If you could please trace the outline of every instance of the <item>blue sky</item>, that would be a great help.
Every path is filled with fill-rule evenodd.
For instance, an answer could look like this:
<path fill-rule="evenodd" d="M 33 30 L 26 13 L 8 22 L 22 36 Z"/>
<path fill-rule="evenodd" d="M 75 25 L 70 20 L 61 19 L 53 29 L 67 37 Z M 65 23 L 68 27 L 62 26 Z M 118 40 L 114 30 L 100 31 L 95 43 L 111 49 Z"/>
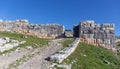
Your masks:
<path fill-rule="evenodd" d="M 27 19 L 31 22 L 30 23 L 48 24 L 46 23 L 57 23 L 63 25 L 68 29 L 72 29 L 72 28 L 74 24 L 78 24 L 80 21 L 81 20 L 93 20 L 97 23 L 101 23 L 99 24 L 106 23 L 115 23 L 116 28 L 115 29 L 116 35 L 120 35 L 120 0 L 0 0 L 0 19 L 9 20 L 23 19 Z"/>

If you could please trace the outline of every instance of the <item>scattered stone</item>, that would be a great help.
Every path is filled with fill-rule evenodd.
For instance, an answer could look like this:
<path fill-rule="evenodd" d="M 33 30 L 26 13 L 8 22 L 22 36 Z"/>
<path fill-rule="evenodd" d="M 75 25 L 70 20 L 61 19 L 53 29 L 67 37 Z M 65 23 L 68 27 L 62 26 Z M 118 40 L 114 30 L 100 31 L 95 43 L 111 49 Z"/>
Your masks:
<path fill-rule="evenodd" d="M 3 38 L 0 38 L 1 42 L 0 43 L 0 52 L 2 52 L 6 50 L 12 49 L 14 47 L 19 46 L 19 44 L 23 44 L 27 41 L 18 42 L 17 40 L 11 40 L 7 37 Z M 17 50 L 16 49 L 16 51 L 17 51 Z"/>
<path fill-rule="evenodd" d="M 27 35 L 22 35 L 22 38 L 27 38 Z"/>
<path fill-rule="evenodd" d="M 2 56 L 5 56 L 5 54 L 2 54 Z"/>
<path fill-rule="evenodd" d="M 10 42 L 16 43 L 20 42 L 17 40 L 10 40 Z"/>
<path fill-rule="evenodd" d="M 86 57 L 88 55 L 85 54 L 82 56 Z"/>
<path fill-rule="evenodd" d="M 26 41 L 23 41 L 19 42 L 19 44 L 23 44 L 27 42 Z"/>
<path fill-rule="evenodd" d="M 105 60 L 104 62 L 109 65 L 111 63 L 109 61 Z"/>

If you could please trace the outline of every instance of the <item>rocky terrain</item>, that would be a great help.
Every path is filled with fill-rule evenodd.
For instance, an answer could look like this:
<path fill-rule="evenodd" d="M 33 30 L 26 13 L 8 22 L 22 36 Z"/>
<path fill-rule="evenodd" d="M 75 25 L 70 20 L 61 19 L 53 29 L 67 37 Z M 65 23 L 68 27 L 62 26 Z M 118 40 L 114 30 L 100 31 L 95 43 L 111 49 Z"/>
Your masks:
<path fill-rule="evenodd" d="M 0 53 L 0 69 L 31 69 L 29 68 L 34 69 L 46 69 L 55 68 L 51 65 L 53 65 L 51 61 L 48 61 L 48 57 L 49 57 L 53 54 L 57 52 L 65 47 L 69 44 L 73 42 L 73 39 L 71 38 L 67 38 L 51 39 L 43 39 L 31 36 L 25 36 L 21 34 L 16 33 L 0 32 L 1 36 L 0 34 L 0 37 L 4 37 L 6 36 L 7 38 L 3 40 L 11 41 L 12 40 L 19 42 L 20 40 L 20 44 L 22 41 L 26 41 L 25 43 L 12 48 L 8 50 L 6 49 L 5 51 L 1 52 Z M 9 36 L 10 40 L 8 38 Z M 17 38 L 18 40 L 16 40 Z M 48 42 L 49 40 L 49 44 Z"/>
<path fill-rule="evenodd" d="M 31 69 L 29 68 L 34 69 L 48 69 L 52 68 L 52 62 L 48 61 L 47 58 L 53 54 L 60 50 L 65 46 L 72 42 L 73 41 L 67 42 L 66 41 L 70 41 L 69 40 L 68 38 L 64 39 L 65 38 L 58 39 L 54 39 L 50 40 L 49 44 L 48 42 L 48 45 L 44 46 L 45 45 L 43 44 L 47 41 L 39 38 L 28 36 L 25 38 L 21 38 L 21 34 L 11 33 L 4 32 L 0 32 L 1 33 L 0 37 L 2 37 L 6 36 L 14 39 L 19 38 L 20 41 L 26 40 L 26 43 L 24 45 L 16 47 L 7 51 L 7 49 L 5 52 L 1 52 L 0 59 L 0 68 L 3 69 L 18 69 L 16 68 L 21 69 Z M 39 45 L 39 43 L 41 43 L 43 46 L 39 47 L 35 47 Z M 39 42 L 37 43 L 36 41 L 34 42 L 34 41 L 36 38 Z M 32 42 L 36 43 L 37 44 L 31 44 L 31 42 Z M 41 42 L 41 40 L 43 40 L 42 43 Z M 33 38 L 32 39 L 32 40 L 29 39 Z M 63 42 L 65 41 L 65 43 Z M 70 39 L 71 41 L 71 38 Z M 36 46 L 33 46 L 34 45 Z"/>
<path fill-rule="evenodd" d="M 51 63 L 51 62 L 47 60 L 48 57 L 56 52 L 62 48 L 62 45 L 59 43 L 61 43 L 63 39 L 57 39 L 52 41 L 48 44 L 50 45 L 48 46 L 44 48 L 43 48 L 36 53 L 33 57 L 28 60 L 26 60 L 28 61 L 24 63 L 19 66 L 18 69 L 50 69 L 52 64 Z M 38 54 L 38 52 L 39 52 L 39 53 Z"/>
<path fill-rule="evenodd" d="M 8 69 L 6 68 L 11 69 L 17 69 L 15 68 L 22 69 L 49 69 L 51 66 L 51 62 L 49 62 L 46 60 L 44 60 L 48 58 L 48 57 L 56 52 L 62 48 L 62 47 L 61 43 L 63 39 L 55 39 L 57 40 L 53 40 L 48 44 L 50 45 L 41 48 L 33 49 L 30 47 L 28 47 L 29 49 L 22 48 L 18 50 L 16 49 L 17 50 L 10 53 L 6 54 L 0 56 L 0 63 L 1 61 L 0 66 L 0 68 L 3 69 Z"/>

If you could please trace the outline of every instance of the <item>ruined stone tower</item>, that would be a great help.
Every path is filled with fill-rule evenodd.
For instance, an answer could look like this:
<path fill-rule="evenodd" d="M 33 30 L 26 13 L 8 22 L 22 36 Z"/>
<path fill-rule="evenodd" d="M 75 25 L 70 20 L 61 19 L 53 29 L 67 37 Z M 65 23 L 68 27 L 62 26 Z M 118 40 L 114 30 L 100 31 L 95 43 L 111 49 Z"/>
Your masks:
<path fill-rule="evenodd" d="M 75 28 L 73 29 L 74 31 L 75 38 L 77 36 L 81 38 L 81 40 L 90 44 L 94 44 L 98 46 L 102 46 L 108 48 L 113 48 L 114 46 L 115 39 L 114 30 L 114 24 L 100 24 L 102 25 L 98 24 L 95 24 L 93 20 L 89 20 L 85 21 L 81 21 L 79 25 L 73 27 Z"/>

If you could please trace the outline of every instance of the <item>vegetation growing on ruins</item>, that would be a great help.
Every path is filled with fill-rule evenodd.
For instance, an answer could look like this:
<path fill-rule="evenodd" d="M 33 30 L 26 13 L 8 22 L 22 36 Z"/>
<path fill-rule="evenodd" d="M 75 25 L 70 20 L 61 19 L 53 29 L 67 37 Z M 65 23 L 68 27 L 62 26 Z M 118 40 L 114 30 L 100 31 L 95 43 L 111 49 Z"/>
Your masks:
<path fill-rule="evenodd" d="M 3 51 L 5 52 L 0 52 L 0 54 L 7 53 L 8 53 L 15 50 L 19 47 L 21 47 L 32 46 L 32 48 L 36 48 L 44 46 L 48 44 L 49 40 L 49 39 L 38 38 L 34 36 L 27 36 L 27 38 L 23 38 L 24 35 L 16 33 L 2 32 L 0 32 L 0 37 L 9 37 L 11 39 L 22 41 L 26 41 L 26 43 L 21 45 L 17 47 L 15 47 L 9 50 Z"/>
<path fill-rule="evenodd" d="M 62 44 L 63 47 L 67 47 L 68 45 L 69 44 L 70 44 L 75 40 L 72 38 L 66 38 Z"/>
<path fill-rule="evenodd" d="M 65 60 L 63 63 L 71 64 L 72 65 L 72 69 L 119 69 L 120 67 L 120 59 L 118 58 L 116 58 L 115 54 L 111 51 L 107 49 L 102 48 L 87 44 L 80 42 L 78 47 L 77 48 L 74 53 L 73 53 L 66 59 Z"/>

